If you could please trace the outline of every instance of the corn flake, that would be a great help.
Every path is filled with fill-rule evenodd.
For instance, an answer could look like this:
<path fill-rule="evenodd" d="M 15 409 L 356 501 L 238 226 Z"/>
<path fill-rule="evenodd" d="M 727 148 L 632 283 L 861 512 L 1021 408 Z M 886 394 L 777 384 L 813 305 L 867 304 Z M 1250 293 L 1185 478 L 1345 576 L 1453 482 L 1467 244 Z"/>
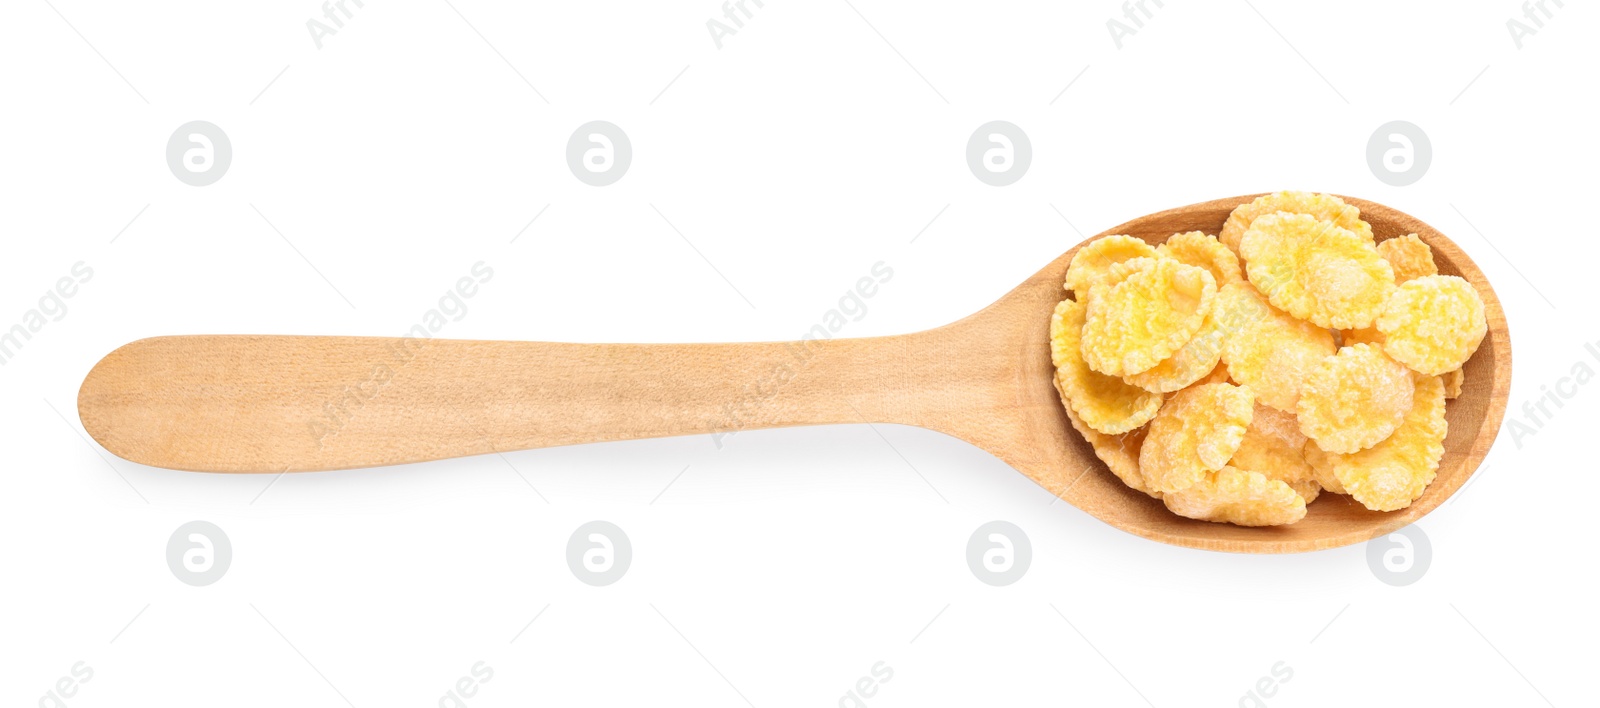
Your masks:
<path fill-rule="evenodd" d="M 1144 439 L 1148 431 L 1148 427 L 1140 427 L 1121 435 L 1105 435 L 1087 426 L 1068 404 L 1065 410 L 1073 426 L 1092 447 L 1098 459 L 1105 463 L 1108 469 L 1129 487 L 1159 499 L 1162 495 L 1146 488 L 1138 464 L 1138 456 Z"/>
<path fill-rule="evenodd" d="M 1445 373 L 1441 377 L 1445 387 L 1445 395 L 1446 399 L 1453 399 L 1457 398 L 1461 395 L 1464 383 L 1464 371 L 1459 368 Z"/>
<path fill-rule="evenodd" d="M 1194 386 L 1215 383 L 1237 383 L 1236 381 L 1232 381 L 1226 364 L 1219 361 L 1210 373 L 1200 379 L 1190 386 Z"/>
<path fill-rule="evenodd" d="M 1314 475 L 1314 480 L 1326 491 L 1337 494 L 1349 494 L 1340 482 L 1335 472 L 1333 454 L 1325 452 L 1318 447 L 1315 442 L 1308 440 L 1302 450 L 1303 458 L 1312 468 Z"/>
<path fill-rule="evenodd" d="M 1443 442 L 1448 432 L 1443 381 L 1438 376 L 1423 376 L 1416 379 L 1412 407 L 1399 427 L 1386 439 L 1370 448 L 1351 454 L 1327 453 L 1320 463 L 1323 468 L 1330 470 L 1340 486 L 1367 508 L 1378 511 L 1393 511 L 1407 507 L 1422 494 L 1434 478 L 1444 451 Z M 1308 450 L 1307 458 L 1315 467 L 1319 465 Z"/>
<path fill-rule="evenodd" d="M 1126 382 L 1152 392 L 1165 393 L 1177 391 L 1189 386 L 1204 378 L 1217 368 L 1221 356 L 1222 334 L 1213 317 L 1208 315 L 1197 333 L 1174 354 L 1146 371 L 1124 377 Z"/>
<path fill-rule="evenodd" d="M 1438 274 L 1437 266 L 1433 258 L 1431 248 L 1414 233 L 1388 239 L 1377 244 L 1376 249 L 1379 255 L 1391 265 L 1398 285 L 1420 277 Z"/>
<path fill-rule="evenodd" d="M 1149 369 L 1171 356 L 1200 330 L 1217 290 L 1214 279 L 1203 269 L 1162 258 L 1141 258 L 1113 265 L 1109 278 L 1121 280 L 1113 285 L 1097 284 L 1090 289 L 1081 344 L 1083 358 L 1092 370 L 1113 376 L 1136 374 Z"/>
<path fill-rule="evenodd" d="M 1108 235 L 1084 245 L 1074 254 L 1066 273 L 1064 287 L 1072 291 L 1080 302 L 1086 298 L 1090 288 L 1107 280 L 1112 266 L 1136 258 L 1153 258 L 1157 256 L 1157 250 L 1141 239 L 1126 235 Z"/>
<path fill-rule="evenodd" d="M 1230 466 L 1225 466 L 1216 471 L 1207 473 L 1199 481 L 1180 492 L 1165 495 L 1163 501 L 1170 511 L 1189 518 L 1247 526 L 1272 526 L 1296 523 L 1306 515 L 1306 502 L 1291 486 L 1282 481 L 1270 479 L 1259 472 L 1243 470 Z"/>
<path fill-rule="evenodd" d="M 1311 371 L 1303 386 L 1297 409 L 1300 430 L 1323 450 L 1336 453 L 1352 453 L 1371 447 L 1389 436 L 1402 422 L 1412 407 L 1413 383 L 1411 371 L 1386 355 L 1380 345 L 1357 344 L 1342 348 Z"/>
<path fill-rule="evenodd" d="M 1057 305 L 1051 324 L 1052 360 L 1056 368 L 1056 381 L 1067 404 L 1087 426 L 1105 435 L 1118 435 L 1143 425 L 1155 416 L 1162 402 L 1161 396 L 1090 369 L 1081 359 L 1079 338 L 1083 325 L 1085 305 L 1071 300 L 1064 300 Z"/>
<path fill-rule="evenodd" d="M 1226 286 L 1219 291 L 1213 316 L 1224 332 L 1221 360 L 1226 364 L 1231 379 L 1250 388 L 1263 403 L 1281 411 L 1292 412 L 1296 410 L 1302 384 L 1307 374 L 1327 356 L 1335 352 L 1332 333 L 1328 330 L 1294 318 L 1266 303 L 1249 283 L 1240 282 Z"/>
<path fill-rule="evenodd" d="M 1317 495 L 1311 488 L 1316 486 L 1314 469 L 1305 461 L 1302 451 L 1307 439 L 1300 429 L 1296 416 L 1256 402 L 1253 416 L 1239 447 L 1234 453 L 1228 464 L 1239 469 L 1260 472 L 1266 476 L 1289 484 L 1310 501 Z"/>
<path fill-rule="evenodd" d="M 1315 501 L 1320 495 L 1323 489 L 1319 483 L 1313 480 L 1308 480 L 1301 482 L 1291 482 L 1287 483 L 1303 500 L 1305 504 L 1309 504 Z"/>
<path fill-rule="evenodd" d="M 1214 237 L 1199 231 L 1173 234 L 1156 249 L 1159 254 L 1186 264 L 1206 269 L 1213 277 L 1218 288 L 1242 279 L 1242 272 L 1238 258 L 1232 250 L 1223 245 Z"/>
<path fill-rule="evenodd" d="M 1139 464 L 1146 488 L 1167 494 L 1180 491 L 1198 482 L 1208 473 L 1221 468 L 1233 455 L 1239 446 L 1251 421 L 1254 401 L 1250 389 L 1227 384 L 1210 384 L 1189 388 L 1174 394 L 1151 422 L 1149 431 L 1140 450 Z"/>
<path fill-rule="evenodd" d="M 1294 214 L 1307 214 L 1319 220 L 1329 221 L 1362 237 L 1371 244 L 1374 240 L 1370 225 L 1360 219 L 1359 209 L 1331 195 L 1292 191 L 1285 191 L 1259 197 L 1248 204 L 1240 205 L 1231 213 L 1219 235 L 1220 242 L 1237 253 L 1244 234 L 1258 217 L 1283 212 Z"/>
<path fill-rule="evenodd" d="M 1375 327 L 1385 336 L 1385 349 L 1391 357 L 1425 375 L 1436 376 L 1461 367 L 1479 347 L 1487 331 L 1483 302 L 1474 287 L 1461 277 L 1434 275 L 1417 278 L 1402 285 L 1386 303 Z"/>
<path fill-rule="evenodd" d="M 1335 224 L 1306 215 L 1281 213 L 1262 216 L 1245 232 L 1239 246 L 1250 282 L 1276 307 L 1319 326 L 1350 329 L 1370 326 L 1384 308 L 1384 303 L 1395 288 L 1393 270 L 1370 243 L 1354 233 Z"/>
<path fill-rule="evenodd" d="M 1362 343 L 1382 345 L 1384 340 L 1383 335 L 1374 326 L 1350 330 L 1341 330 L 1340 335 L 1340 346 L 1349 346 Z"/>

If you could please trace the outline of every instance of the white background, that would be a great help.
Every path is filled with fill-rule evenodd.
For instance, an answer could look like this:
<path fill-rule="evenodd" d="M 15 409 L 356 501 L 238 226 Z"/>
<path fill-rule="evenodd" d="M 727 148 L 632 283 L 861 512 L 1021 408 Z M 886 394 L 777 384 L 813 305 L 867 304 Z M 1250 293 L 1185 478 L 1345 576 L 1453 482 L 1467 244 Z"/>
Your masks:
<path fill-rule="evenodd" d="M 97 359 L 127 341 L 162 334 L 259 333 L 400 335 L 479 259 L 497 274 L 442 336 L 480 339 L 677 342 L 795 339 L 880 259 L 896 273 L 844 336 L 905 333 L 953 321 L 986 305 L 1083 237 L 1149 212 L 1213 198 L 1293 187 L 1350 194 L 1397 206 L 1448 233 L 1485 269 L 1506 307 L 1517 359 L 1508 421 L 1579 362 L 1600 331 L 1593 313 L 1596 8 L 1570 0 L 1518 49 L 1506 27 L 1517 3 L 1168 2 L 1118 50 L 1105 23 L 1123 12 L 1114 2 L 939 4 L 870 0 L 770 1 L 718 50 L 704 24 L 723 10 L 712 2 L 502 4 L 469 0 L 370 0 L 317 50 L 304 23 L 323 11 L 311 1 L 239 4 L 19 0 L 1 10 L 0 327 L 10 328 L 80 259 L 96 275 L 0 373 L 4 456 L 0 703 L 33 706 L 81 661 L 94 672 L 66 705 L 435 705 L 480 660 L 495 672 L 465 704 L 835 705 L 881 660 L 894 674 L 864 704 L 1257 705 L 1245 695 L 1280 661 L 1294 672 L 1263 705 L 1580 705 L 1593 700 L 1593 444 L 1598 392 L 1582 387 L 1535 436 L 1503 435 L 1469 487 L 1419 524 L 1432 541 L 1432 565 L 1416 585 L 1389 587 L 1369 569 L 1364 546 L 1291 556 L 1237 556 L 1163 546 L 1104 526 L 967 443 L 915 428 L 850 426 L 740 433 L 719 451 L 706 436 L 542 450 L 373 470 L 268 476 L 177 473 L 126 463 L 85 440 L 74 410 L 78 384 Z M 976 581 L 963 559 L 969 534 L 992 518 L 1015 522 L 1032 540 L 1033 565 L 1019 583 L 998 589 Z M 1430 171 L 1411 187 L 1386 187 L 1367 167 L 1365 145 L 1376 126 L 1400 118 L 1424 127 L 1435 149 Z M 217 184 L 191 188 L 169 173 L 163 150 L 175 127 L 194 119 L 215 122 L 232 139 L 234 162 Z M 608 188 L 580 184 L 563 158 L 571 131 L 596 118 L 621 125 L 634 144 L 632 169 Z M 633 566 L 616 585 L 580 584 L 564 562 L 567 536 L 592 518 L 617 523 L 633 541 Z M 964 162 L 968 135 L 990 119 L 1019 124 L 1034 144 L 1032 169 L 1007 188 L 980 184 Z M 207 588 L 180 584 L 164 562 L 168 535 L 193 518 L 217 523 L 233 543 L 232 568 Z"/>

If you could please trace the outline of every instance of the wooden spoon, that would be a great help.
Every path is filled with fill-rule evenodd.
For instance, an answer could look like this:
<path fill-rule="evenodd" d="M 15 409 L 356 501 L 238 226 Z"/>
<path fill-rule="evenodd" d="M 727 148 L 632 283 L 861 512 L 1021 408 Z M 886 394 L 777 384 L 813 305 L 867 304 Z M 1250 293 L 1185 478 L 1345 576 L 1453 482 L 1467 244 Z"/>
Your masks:
<path fill-rule="evenodd" d="M 1183 519 L 1114 478 L 1070 425 L 1052 382 L 1047 326 L 1073 252 L 1067 252 L 986 309 L 945 327 L 899 336 L 776 343 L 710 344 L 591 344 L 288 336 L 180 336 L 138 340 L 109 354 L 91 370 L 80 391 L 79 410 L 86 431 L 114 454 L 140 464 L 217 473 L 327 470 L 396 464 L 556 445 L 803 425 L 875 422 L 920 426 L 961 438 L 990 452 L 1062 499 L 1117 528 L 1168 544 L 1238 552 L 1294 552 L 1334 547 L 1375 538 L 1415 521 L 1460 488 L 1486 454 L 1502 420 L 1510 383 L 1510 340 L 1501 304 L 1481 271 L 1453 242 L 1415 218 L 1376 203 L 1346 198 L 1361 210 L 1379 240 L 1414 232 L 1431 246 L 1441 273 L 1462 276 L 1475 286 L 1486 304 L 1489 334 L 1466 368 L 1463 394 L 1448 404 L 1449 435 L 1438 476 L 1419 500 L 1398 513 L 1371 512 L 1344 496 L 1325 494 L 1298 524 L 1275 528 L 1248 528 Z M 1158 243 L 1174 233 L 1197 230 L 1217 234 L 1232 209 L 1257 195 L 1201 203 L 1143 217 L 1108 230 Z"/>

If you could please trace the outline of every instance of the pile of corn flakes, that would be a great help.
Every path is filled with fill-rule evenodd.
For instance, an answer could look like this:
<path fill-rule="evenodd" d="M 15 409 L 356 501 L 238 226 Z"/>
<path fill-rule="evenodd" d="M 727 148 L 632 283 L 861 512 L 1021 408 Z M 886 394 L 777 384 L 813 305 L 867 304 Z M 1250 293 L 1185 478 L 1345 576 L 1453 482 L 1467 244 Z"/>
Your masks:
<path fill-rule="evenodd" d="M 1064 286 L 1072 295 L 1055 308 L 1050 329 L 1055 382 L 1073 426 L 1125 485 L 1161 500 L 1169 510 L 1184 517 L 1249 526 L 1293 524 L 1320 493 L 1347 494 L 1370 510 L 1391 511 L 1409 507 L 1433 480 L 1444 452 L 1446 399 L 1461 395 L 1463 367 L 1488 332 L 1483 303 L 1475 288 L 1463 278 L 1439 274 L 1429 246 L 1414 234 L 1378 242 L 1357 208 L 1331 195 L 1281 191 L 1236 207 L 1218 237 L 1199 232 L 1175 234 L 1157 248 L 1125 234 L 1104 237 L 1080 247 L 1069 265 Z"/>

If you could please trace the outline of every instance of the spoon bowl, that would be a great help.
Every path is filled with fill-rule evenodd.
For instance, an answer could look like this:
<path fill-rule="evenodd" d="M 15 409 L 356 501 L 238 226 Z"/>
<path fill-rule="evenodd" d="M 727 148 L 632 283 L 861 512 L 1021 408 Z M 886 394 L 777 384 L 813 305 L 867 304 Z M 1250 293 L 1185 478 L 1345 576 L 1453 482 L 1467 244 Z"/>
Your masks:
<path fill-rule="evenodd" d="M 1466 367 L 1463 394 L 1447 406 L 1449 432 L 1436 480 L 1408 509 L 1385 513 L 1369 511 L 1346 496 L 1326 494 L 1310 505 L 1305 520 L 1284 527 L 1248 528 L 1181 518 L 1150 497 L 1123 486 L 1071 426 L 1053 384 L 1048 327 L 1074 247 L 984 310 L 949 325 L 903 336 L 830 340 L 824 330 L 798 342 L 726 344 L 593 344 L 443 340 L 414 337 L 178 336 L 139 340 L 109 353 L 88 374 L 79 393 L 79 413 L 87 432 L 108 450 L 133 462 L 178 470 L 270 473 L 380 466 L 558 445 L 705 433 L 715 441 L 744 429 L 840 423 L 900 423 L 938 430 L 981 447 L 1072 505 L 1119 529 L 1161 542 L 1211 550 L 1276 553 L 1324 549 L 1365 541 L 1416 521 L 1457 491 L 1484 458 L 1503 418 L 1510 382 L 1510 341 L 1503 311 L 1483 273 L 1453 242 L 1419 220 L 1379 204 L 1344 198 L 1360 209 L 1379 240 L 1416 232 L 1432 249 L 1441 274 L 1462 276 L 1476 287 L 1485 304 L 1489 333 Z M 1144 216 L 1097 235 L 1128 234 L 1155 244 L 1186 230 L 1218 233 L 1233 208 L 1258 194 L 1212 201 Z"/>
<path fill-rule="evenodd" d="M 1211 550 L 1266 553 L 1298 552 L 1325 549 L 1361 542 L 1393 532 L 1423 517 L 1460 489 L 1488 453 L 1501 425 L 1510 389 L 1511 355 L 1509 332 L 1501 304 L 1483 272 L 1455 243 L 1422 221 L 1382 204 L 1343 196 L 1345 202 L 1358 207 L 1379 241 L 1414 233 L 1431 247 L 1440 274 L 1463 277 L 1475 287 L 1484 302 L 1488 331 L 1480 347 L 1465 366 L 1462 395 L 1447 402 L 1446 417 L 1449 428 L 1437 476 L 1422 495 L 1407 508 L 1392 512 L 1370 511 L 1349 496 L 1326 493 L 1310 504 L 1305 519 L 1288 526 L 1253 528 L 1194 520 L 1172 514 L 1161 502 L 1125 486 L 1095 456 L 1092 447 L 1074 431 L 1049 380 L 1048 321 L 1051 310 L 1063 297 L 1060 284 L 1079 244 L 976 318 L 996 309 L 1016 312 L 1034 325 L 1024 360 L 1032 363 L 1025 388 L 1038 407 L 1027 429 L 1032 443 L 997 455 L 1071 504 L 1120 529 L 1164 543 Z M 1217 234 L 1233 209 L 1262 195 L 1257 194 L 1209 201 L 1149 215 L 1112 228 L 1089 240 L 1112 234 L 1129 234 L 1156 246 L 1175 233 L 1194 231 Z M 1090 467 L 1094 471 L 1080 479 L 1075 471 Z"/>

